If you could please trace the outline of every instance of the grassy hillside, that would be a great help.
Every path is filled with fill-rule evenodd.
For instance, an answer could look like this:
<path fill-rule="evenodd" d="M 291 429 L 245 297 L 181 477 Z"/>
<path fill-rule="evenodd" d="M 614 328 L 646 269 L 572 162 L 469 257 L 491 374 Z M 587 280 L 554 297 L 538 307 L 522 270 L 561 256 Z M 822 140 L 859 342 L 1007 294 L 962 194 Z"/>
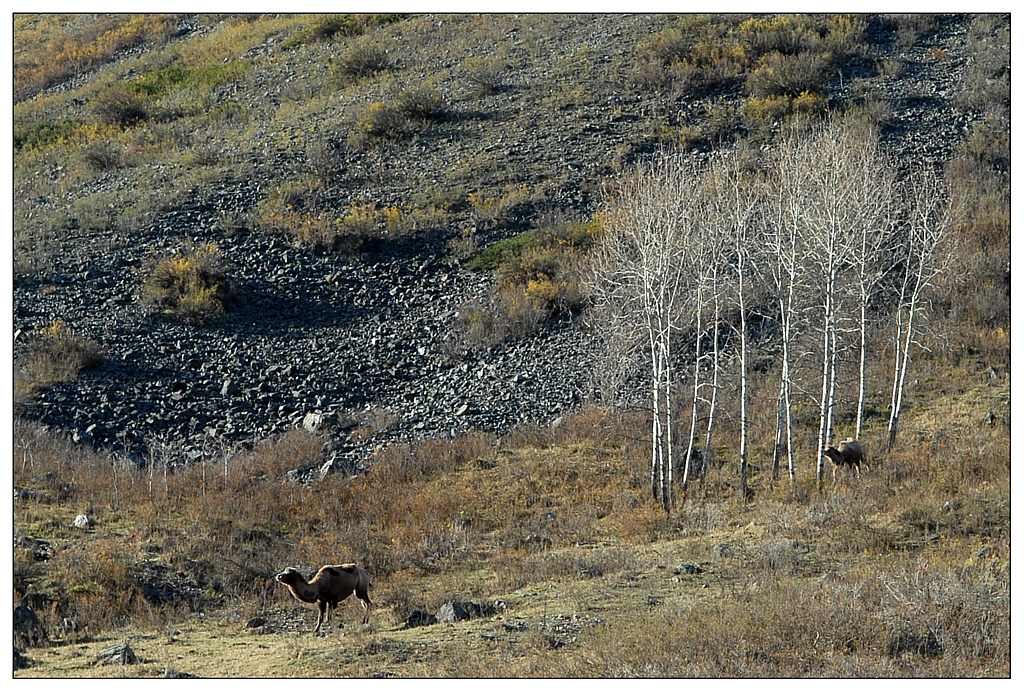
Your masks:
<path fill-rule="evenodd" d="M 200 675 L 546 675 L 856 675 L 1004 675 L 1008 673 L 1009 439 L 1006 425 L 978 426 L 983 411 L 1008 414 L 1008 387 L 979 384 L 971 373 L 948 372 L 951 394 L 908 412 L 907 430 L 915 433 L 900 452 L 874 462 L 863 478 L 816 494 L 809 480 L 792 491 L 757 481 L 756 501 L 743 505 L 733 498 L 731 464 L 713 473 L 678 514 L 667 518 L 647 499 L 640 442 L 631 433 L 636 423 L 596 411 L 574 417 L 552 431 L 525 431 L 499 444 L 482 436 L 385 453 L 368 476 L 351 482 L 334 476 L 314 487 L 258 480 L 308 446 L 291 437 L 230 468 L 227 479 L 196 469 L 149 481 L 145 472 L 114 477 L 101 457 L 68 459 L 66 450 L 36 446 L 31 461 L 18 459 L 16 486 L 39 494 L 17 503 L 18 529 L 51 542 L 55 557 L 38 564 L 19 551 L 16 588 L 47 594 L 40 610 L 51 633 L 61 632 L 61 616 L 76 623 L 53 648 L 31 649 L 27 675 L 162 675 L 168 670 Z M 269 577 L 286 563 L 312 568 L 326 555 L 356 555 L 374 574 L 372 625 L 356 625 L 356 605 L 343 606 L 339 625 L 320 641 L 308 633 L 315 613 L 297 606 Z M 451 598 L 501 604 L 495 616 L 405 630 L 405 619 L 414 608 L 433 609 Z M 155 606 L 144 566 L 160 563 L 177 573 L 178 603 Z M 95 651 L 126 639 L 144 662 L 124 669 L 92 667 Z M 85 533 L 67 527 L 75 513 L 87 509 L 97 522 Z M 680 569 L 681 564 L 697 565 L 695 575 Z"/>
<path fill-rule="evenodd" d="M 1008 676 L 1010 663 L 1009 20 L 1006 16 L 434 15 L 18 15 L 15 19 L 15 342 L 18 407 L 14 430 L 14 599 L 32 607 L 51 641 L 22 651 L 31 662 L 18 677 L 85 676 Z M 754 167 L 785 127 L 832 113 L 868 121 L 901 167 L 926 161 L 945 172 L 959 250 L 928 304 L 924 349 L 914 352 L 899 445 L 883 454 L 891 356 L 886 304 L 876 306 L 864 439 L 871 464 L 862 477 L 818 488 L 813 479 L 815 414 L 806 395 L 796 404 L 798 483 L 770 482 L 777 382 L 774 345 L 755 341 L 750 386 L 751 498 L 737 500 L 738 387 L 724 382 L 711 471 L 669 517 L 649 498 L 649 414 L 570 398 L 590 365 L 565 343 L 583 343 L 588 301 L 579 270 L 602 235 L 601 190 L 636 163 L 668 149 L 700 157 L 726 150 Z M 316 611 L 297 605 L 272 578 L 278 570 L 356 560 L 373 574 L 371 625 L 357 625 L 357 605 L 345 604 L 322 640 L 310 634 Z M 406 627 L 416 612 L 434 613 L 448 601 L 473 601 L 489 611 L 466 621 Z M 366 474 L 341 465 L 311 481 L 340 441 L 368 453 Z M 128 641 L 141 663 L 96 667 L 95 654 L 118 641 Z M 529 415 L 474 411 L 524 392 Z M 330 425 L 304 431 L 304 416 L 334 397 Z M 839 392 L 837 431 L 851 429 L 851 390 Z M 854 377 L 851 361 L 841 361 L 840 390 Z"/>

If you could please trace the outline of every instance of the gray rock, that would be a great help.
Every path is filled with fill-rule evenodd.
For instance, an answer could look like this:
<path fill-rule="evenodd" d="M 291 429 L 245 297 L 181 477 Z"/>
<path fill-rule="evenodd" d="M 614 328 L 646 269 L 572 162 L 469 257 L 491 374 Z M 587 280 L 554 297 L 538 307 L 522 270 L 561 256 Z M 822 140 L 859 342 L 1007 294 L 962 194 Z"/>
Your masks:
<path fill-rule="evenodd" d="M 303 428 L 310 433 L 315 433 L 323 426 L 323 415 L 316 412 L 310 412 L 305 415 L 302 422 Z"/>
<path fill-rule="evenodd" d="M 445 623 L 451 623 L 464 620 L 469 619 L 471 616 L 462 603 L 449 601 L 441 605 L 434 616 L 438 622 Z"/>
<path fill-rule="evenodd" d="M 437 620 L 435 616 L 420 609 L 416 609 L 409 614 L 404 625 L 404 629 L 437 624 Z"/>
<path fill-rule="evenodd" d="M 488 616 L 494 614 L 494 607 L 486 604 L 481 604 L 473 602 L 448 601 L 441 605 L 434 616 L 439 623 L 452 623 L 473 618 Z"/>
<path fill-rule="evenodd" d="M 702 573 L 703 569 L 698 565 L 690 563 L 682 563 L 675 568 L 673 572 L 675 574 L 689 574 L 689 575 Z"/>
<path fill-rule="evenodd" d="M 127 642 L 123 642 L 107 648 L 103 650 L 96 656 L 95 665 L 127 665 L 136 664 L 141 662 Z"/>

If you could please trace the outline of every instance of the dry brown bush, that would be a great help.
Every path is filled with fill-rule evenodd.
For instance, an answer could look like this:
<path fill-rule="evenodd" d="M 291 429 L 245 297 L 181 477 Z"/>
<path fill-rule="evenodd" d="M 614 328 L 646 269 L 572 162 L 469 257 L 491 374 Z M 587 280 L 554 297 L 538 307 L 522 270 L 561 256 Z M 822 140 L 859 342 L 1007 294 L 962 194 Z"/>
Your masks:
<path fill-rule="evenodd" d="M 16 392 L 17 396 L 28 396 L 38 389 L 57 383 L 74 380 L 82 370 L 94 367 L 100 364 L 103 359 L 99 346 L 95 342 L 78 336 L 63 322 L 58 320 L 32 333 L 23 355 L 18 360 L 19 384 L 20 390 Z"/>
<path fill-rule="evenodd" d="M 214 244 L 186 246 L 176 254 L 156 260 L 146 277 L 141 290 L 141 297 L 143 302 L 156 308 L 163 314 L 197 324 L 206 322 L 223 314 L 232 304 L 236 297 L 235 289 L 226 272 L 221 254 Z"/>

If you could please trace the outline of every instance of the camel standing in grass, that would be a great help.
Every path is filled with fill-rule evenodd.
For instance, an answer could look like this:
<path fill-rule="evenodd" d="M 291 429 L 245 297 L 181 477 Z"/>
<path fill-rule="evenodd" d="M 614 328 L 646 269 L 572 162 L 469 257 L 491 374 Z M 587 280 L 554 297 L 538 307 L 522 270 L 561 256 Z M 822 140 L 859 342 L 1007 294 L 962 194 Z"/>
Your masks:
<path fill-rule="evenodd" d="M 290 567 L 276 575 L 275 579 L 287 587 L 295 599 L 301 602 L 317 604 L 319 612 L 314 632 L 319 634 L 330 618 L 331 610 L 347 598 L 354 592 L 364 608 L 363 625 L 368 623 L 370 609 L 373 605 L 368 594 L 370 584 L 369 575 L 366 570 L 353 563 L 335 565 L 324 565 L 308 583 L 297 569 Z"/>
<path fill-rule="evenodd" d="M 860 442 L 851 438 L 847 438 L 840 442 L 838 448 L 830 446 L 822 452 L 833 462 L 833 482 L 836 483 L 836 473 L 839 468 L 844 466 L 855 471 L 856 477 L 860 478 L 860 467 L 862 463 L 866 464 L 864 450 Z"/>

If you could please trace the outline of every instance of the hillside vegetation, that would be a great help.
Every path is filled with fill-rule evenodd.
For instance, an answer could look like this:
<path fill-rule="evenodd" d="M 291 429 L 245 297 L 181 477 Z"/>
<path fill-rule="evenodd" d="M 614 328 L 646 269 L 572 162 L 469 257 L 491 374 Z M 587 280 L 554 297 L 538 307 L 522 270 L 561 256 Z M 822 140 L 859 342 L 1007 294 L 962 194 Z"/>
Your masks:
<path fill-rule="evenodd" d="M 88 15 L 15 17 L 15 600 L 37 616 L 45 639 L 25 648 L 20 676 L 630 676 L 771 677 L 1008 676 L 1010 623 L 1009 17 L 1000 15 L 574 15 Z M 891 291 L 868 304 L 862 478 L 815 480 L 817 415 L 812 351 L 796 357 L 794 482 L 773 476 L 781 354 L 777 320 L 761 287 L 751 296 L 748 381 L 736 377 L 738 310 L 726 307 L 718 416 L 707 475 L 693 479 L 670 514 L 651 498 L 651 410 L 642 380 L 614 380 L 596 324 L 591 261 L 622 217 L 609 202 L 637 167 L 673 151 L 699 167 L 722 156 L 752 175 L 824 118 L 872 135 L 899 179 L 927 167 L 947 189 L 954 252 L 924 300 L 897 443 L 885 452 L 894 360 Z M 302 570 L 358 561 L 373 576 L 371 625 L 357 625 L 357 605 L 344 603 L 324 639 L 310 634 L 316 611 L 298 606 L 272 576 L 289 565 Z M 837 364 L 834 439 L 854 429 L 857 355 L 845 340 Z M 127 641 L 141 661 L 121 667 L 94 664 L 100 649 Z M 471 604 L 469 619 L 431 624 L 448 604 Z M 675 393 L 676 419 L 689 422 L 690 401 Z M 693 387 L 680 368 L 676 389 Z"/>

